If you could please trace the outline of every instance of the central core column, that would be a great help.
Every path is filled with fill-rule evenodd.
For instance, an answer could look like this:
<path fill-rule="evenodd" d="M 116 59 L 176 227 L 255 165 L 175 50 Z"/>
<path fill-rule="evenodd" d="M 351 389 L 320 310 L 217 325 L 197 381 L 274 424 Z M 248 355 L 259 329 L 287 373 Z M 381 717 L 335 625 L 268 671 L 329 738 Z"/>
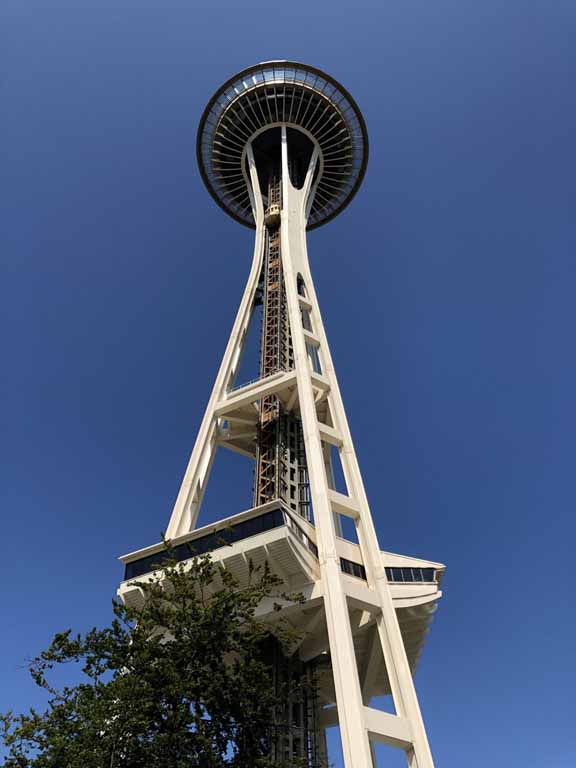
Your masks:
<path fill-rule="evenodd" d="M 279 160 L 280 150 L 280 129 L 271 129 L 254 142 L 253 149 L 263 190 L 267 190 L 264 197 L 265 217 L 265 250 L 260 285 L 260 294 L 263 307 L 261 336 L 260 377 L 295 369 L 282 262 L 280 228 L 282 204 L 282 180 Z M 311 521 L 309 482 L 301 421 L 293 413 L 288 411 L 276 395 L 270 395 L 261 400 L 257 439 L 254 492 L 254 507 L 278 499 L 284 501 L 288 507 L 307 520 Z"/>
<path fill-rule="evenodd" d="M 252 143 L 252 151 L 257 170 L 264 211 L 264 253 L 257 300 L 262 306 L 262 323 L 260 341 L 260 378 L 280 372 L 294 370 L 294 355 L 281 247 L 282 180 L 281 161 L 281 128 L 273 128 L 258 136 Z M 294 514 L 312 522 L 312 513 L 306 455 L 298 400 L 290 411 L 278 395 L 269 395 L 260 400 L 257 436 L 254 493 L 254 507 L 276 500 L 283 501 Z M 270 738 L 270 757 L 276 760 L 301 765 L 305 768 L 327 768 L 323 731 L 318 726 L 319 703 L 314 675 L 316 662 L 303 663 L 296 652 L 291 654 L 278 640 L 272 640 L 267 648 L 268 658 L 273 674 L 274 686 L 280 702 L 274 714 L 275 723 Z M 295 162 L 290 169 L 291 179 L 296 177 L 298 167 Z"/>

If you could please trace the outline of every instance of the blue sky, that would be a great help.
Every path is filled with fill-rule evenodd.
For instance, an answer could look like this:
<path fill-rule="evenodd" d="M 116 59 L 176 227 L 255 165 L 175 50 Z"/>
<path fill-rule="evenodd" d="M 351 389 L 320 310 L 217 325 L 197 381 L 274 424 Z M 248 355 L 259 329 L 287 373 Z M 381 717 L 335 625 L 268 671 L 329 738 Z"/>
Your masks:
<path fill-rule="evenodd" d="M 117 555 L 154 542 L 165 527 L 249 268 L 252 234 L 223 215 L 204 189 L 194 162 L 195 131 L 205 102 L 222 80 L 254 62 L 286 57 L 322 67 L 349 88 L 365 115 L 371 142 L 368 176 L 355 201 L 337 220 L 309 235 L 309 248 L 319 297 L 382 548 L 446 562 L 445 594 L 415 678 L 438 767 L 563 766 L 576 764 L 573 585 L 574 580 L 575 304 L 575 5 L 568 2 L 382 0 L 377 3 L 189 3 L 168 1 L 43 3 L 4 0 L 0 22 L 1 161 L 0 346 L 0 493 L 2 516 L 3 630 L 0 634 L 0 711 L 41 702 L 22 665 L 59 630 L 105 623 L 121 571 Z M 221 518 L 248 506 L 252 479 L 243 461 L 222 460 L 209 491 L 207 515 Z"/>

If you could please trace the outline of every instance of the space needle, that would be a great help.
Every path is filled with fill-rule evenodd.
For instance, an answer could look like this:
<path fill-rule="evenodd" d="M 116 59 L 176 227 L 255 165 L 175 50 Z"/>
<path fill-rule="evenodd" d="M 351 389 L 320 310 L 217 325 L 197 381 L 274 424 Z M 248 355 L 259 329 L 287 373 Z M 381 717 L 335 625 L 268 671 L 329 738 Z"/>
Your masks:
<path fill-rule="evenodd" d="M 412 676 L 440 595 L 443 564 L 380 550 L 317 299 L 307 253 L 307 231 L 329 222 L 351 202 L 363 181 L 368 159 L 368 134 L 360 109 L 345 87 L 317 68 L 288 61 L 273 61 L 249 67 L 228 80 L 212 96 L 200 120 L 197 139 L 197 159 L 202 179 L 215 201 L 235 221 L 254 230 L 254 250 L 251 268 L 241 302 L 166 532 L 178 560 L 190 559 L 190 544 L 197 554 L 207 552 L 240 580 L 248 579 L 250 564 L 267 562 L 288 589 L 303 593 L 303 604 L 286 604 L 280 612 L 264 604 L 258 614 L 271 623 L 282 618 L 296 629 L 299 639 L 289 656 L 279 645 L 270 652 L 271 673 L 277 681 L 314 674 L 319 683 L 313 694 L 295 693 L 282 714 L 286 727 L 271 738 L 270 755 L 277 760 L 299 760 L 309 768 L 328 766 L 326 729 L 339 726 L 345 768 L 371 768 L 376 764 L 374 746 L 378 741 L 404 751 L 409 768 L 432 768 L 433 761 Z M 231 510 L 216 523 L 199 526 L 202 503 L 216 452 L 224 448 L 248 457 L 252 466 L 253 499 L 251 508 Z M 138 606 L 143 598 L 136 579 L 152 571 L 165 546 L 160 542 L 122 557 L 126 571 L 118 593 L 126 604 Z M 258 378 L 246 383 L 238 377 L 249 328 L 259 322 L 260 357 Z M 377 399 L 377 384 L 359 367 L 369 398 Z M 385 711 L 377 705 L 383 696 L 392 696 L 394 712 Z M 318 268 L 333 269 L 325 255 Z M 353 314 L 345 307 L 353 333 Z M 341 471 L 345 487 L 336 486 Z"/>

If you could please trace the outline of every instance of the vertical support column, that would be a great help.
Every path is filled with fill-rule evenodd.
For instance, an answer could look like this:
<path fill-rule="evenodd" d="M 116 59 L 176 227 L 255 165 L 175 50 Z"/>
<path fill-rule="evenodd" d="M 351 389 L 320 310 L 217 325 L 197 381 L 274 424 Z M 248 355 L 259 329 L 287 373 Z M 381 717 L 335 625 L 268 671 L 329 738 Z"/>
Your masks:
<path fill-rule="evenodd" d="M 252 187 L 251 198 L 256 225 L 255 245 L 251 269 L 232 330 L 196 440 L 173 510 L 166 533 L 167 538 L 171 539 L 189 532 L 195 528 L 202 499 L 209 476 L 216 448 L 215 432 L 216 422 L 214 411 L 217 402 L 222 398 L 237 372 L 251 315 L 262 264 L 264 244 L 264 212 L 255 162 L 251 146 L 248 144 L 247 153 Z"/>
<path fill-rule="evenodd" d="M 372 768 L 371 750 L 363 718 L 363 704 L 358 675 L 347 601 L 342 582 L 333 516 L 329 496 L 305 340 L 302 331 L 299 303 L 296 284 L 297 271 L 294 266 L 295 256 L 305 234 L 304 208 L 310 177 L 302 190 L 296 190 L 291 184 L 288 169 L 288 153 L 286 127 L 282 127 L 282 168 L 283 204 L 281 230 L 282 255 L 286 281 L 286 288 L 301 412 L 316 530 L 327 627 L 329 637 L 343 751 L 346 768 Z M 313 162 L 317 159 L 317 150 Z"/>
<path fill-rule="evenodd" d="M 412 748 L 406 753 L 410 768 L 433 768 L 434 765 L 402 637 L 380 553 L 377 537 L 350 432 L 322 320 L 306 255 L 304 243 L 302 251 L 303 258 L 300 267 L 306 281 L 310 300 L 313 306 L 315 326 L 315 335 L 319 338 L 324 366 L 323 372 L 330 384 L 329 404 L 334 425 L 342 437 L 343 444 L 341 450 L 342 466 L 349 494 L 355 501 L 360 510 L 357 525 L 359 544 L 367 574 L 369 586 L 377 592 L 382 612 L 377 620 L 378 632 L 397 714 L 409 721 L 412 734 Z"/>
<path fill-rule="evenodd" d="M 284 169 L 288 150 L 285 130 L 283 136 L 283 176 L 285 208 L 282 213 L 283 243 L 289 307 L 297 364 L 299 395 L 310 466 L 310 476 L 325 598 L 326 616 L 330 641 L 344 754 L 347 768 L 373 764 L 361 705 L 361 696 L 347 607 L 335 545 L 335 530 L 331 506 L 327 497 L 327 481 L 324 469 L 317 466 L 322 450 L 306 353 L 306 345 L 301 327 L 299 305 L 296 288 L 296 276 L 299 271 L 303 275 L 313 309 L 315 335 L 319 340 L 323 366 L 322 372 L 330 384 L 329 403 L 334 426 L 342 437 L 341 458 L 349 495 L 354 499 L 360 511 L 357 521 L 359 543 L 370 586 L 377 594 L 382 613 L 377 618 L 378 637 L 382 648 L 397 714 L 408 721 L 411 734 L 411 745 L 406 754 L 410 768 L 433 768 L 433 762 L 400 629 L 381 558 L 379 546 L 334 369 L 320 313 L 308 262 L 306 249 L 305 218 L 308 184 L 302 191 L 294 190 Z"/>

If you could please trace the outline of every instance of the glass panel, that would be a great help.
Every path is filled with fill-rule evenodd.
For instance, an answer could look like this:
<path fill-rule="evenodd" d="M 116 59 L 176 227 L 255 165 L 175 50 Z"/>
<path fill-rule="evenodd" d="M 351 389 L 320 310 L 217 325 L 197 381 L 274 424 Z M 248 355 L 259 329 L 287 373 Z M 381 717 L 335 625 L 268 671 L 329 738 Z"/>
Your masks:
<path fill-rule="evenodd" d="M 170 558 L 175 558 L 178 562 L 189 559 L 194 556 L 209 552 L 231 543 L 236 542 L 274 528 L 283 526 L 285 522 L 282 510 L 278 509 L 253 518 L 179 545 L 168 555 L 163 551 L 158 552 L 127 564 L 125 570 L 125 581 L 150 572 Z"/>
<path fill-rule="evenodd" d="M 307 343 L 306 346 L 311 367 L 314 372 L 320 374 L 322 373 L 318 351 L 314 345 Z"/>
<path fill-rule="evenodd" d="M 303 328 L 308 331 L 312 333 L 312 325 L 310 315 L 310 311 L 301 307 L 302 324 Z"/>
<path fill-rule="evenodd" d="M 350 561 L 344 558 L 340 559 L 341 566 L 341 570 L 347 574 L 355 576 L 364 580 L 366 580 L 366 574 L 365 567 L 361 564 Z"/>

